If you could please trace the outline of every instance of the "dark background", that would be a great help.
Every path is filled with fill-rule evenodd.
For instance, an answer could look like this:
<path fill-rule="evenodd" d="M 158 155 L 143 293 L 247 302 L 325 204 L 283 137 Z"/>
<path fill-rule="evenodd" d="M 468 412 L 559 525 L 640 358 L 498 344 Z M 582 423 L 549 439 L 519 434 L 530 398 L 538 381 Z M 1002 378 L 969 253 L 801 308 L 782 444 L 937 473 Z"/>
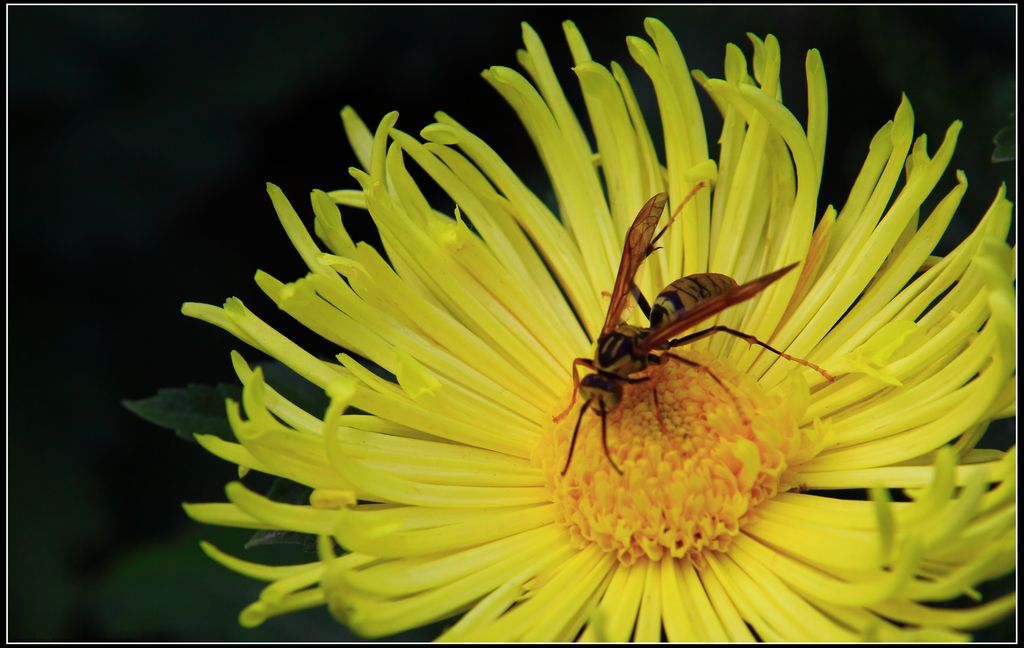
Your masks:
<path fill-rule="evenodd" d="M 218 304 L 234 294 L 295 339 L 310 339 L 272 306 L 251 280 L 257 267 L 288 281 L 306 272 L 281 230 L 264 189 L 265 181 L 279 183 L 308 224 L 310 189 L 355 188 L 346 170 L 356 163 L 343 134 L 337 110 L 351 103 L 372 130 L 384 112 L 400 110 L 399 128 L 415 134 L 443 109 L 488 141 L 546 197 L 537 160 L 514 115 L 478 74 L 490 64 L 516 67 L 514 51 L 521 46 L 519 20 L 528 20 L 541 35 L 572 101 L 580 103 L 559 21 L 574 18 L 597 61 L 620 60 L 649 104 L 649 86 L 625 49 L 626 35 L 643 35 L 643 17 L 658 16 L 672 28 L 691 67 L 720 77 L 726 41 L 751 52 L 744 33 L 775 34 L 781 42 L 786 100 L 802 120 L 804 52 L 818 47 L 829 79 L 829 141 L 821 203 L 841 206 L 875 130 L 891 117 L 906 91 L 933 152 L 951 120 L 966 122 L 952 167 L 964 169 L 971 183 L 948 243 L 957 242 L 979 219 L 1002 181 L 1015 198 L 1014 163 L 992 163 L 993 136 L 1014 121 L 1015 97 L 1015 7 L 843 8 L 694 7 L 306 8 L 264 7 L 16 7 L 8 7 L 8 638 L 15 640 L 341 640 L 352 637 L 321 609 L 274 619 L 255 631 L 239 628 L 236 615 L 261 587 L 203 558 L 196 544 L 201 537 L 247 559 L 297 561 L 294 547 L 241 548 L 248 533 L 195 525 L 180 510 L 181 501 L 222 501 L 224 484 L 236 477 L 234 468 L 124 410 L 119 401 L 150 396 L 162 387 L 235 381 L 227 352 L 243 346 L 219 330 L 179 315 L 184 300 Z M 1012 619 L 979 637 L 1012 638 Z M 1013 425 L 1002 425 L 997 442 L 1009 446 Z M 951 170 L 940 185 L 942 194 L 954 184 Z M 712 152 L 718 126 L 709 118 Z"/>

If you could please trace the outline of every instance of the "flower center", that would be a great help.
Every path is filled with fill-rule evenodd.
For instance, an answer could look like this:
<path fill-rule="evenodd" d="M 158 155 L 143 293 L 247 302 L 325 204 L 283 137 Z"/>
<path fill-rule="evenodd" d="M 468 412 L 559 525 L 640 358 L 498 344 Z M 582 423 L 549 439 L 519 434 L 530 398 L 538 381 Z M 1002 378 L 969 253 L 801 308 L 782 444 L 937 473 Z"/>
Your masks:
<path fill-rule="evenodd" d="M 583 416 L 569 470 L 563 475 L 577 414 L 549 427 L 534 455 L 543 469 L 560 518 L 577 540 L 596 544 L 628 565 L 644 556 L 657 561 L 666 555 L 699 560 L 704 550 L 724 550 L 751 515 L 757 504 L 778 492 L 792 453 L 800 450 L 800 434 L 796 427 L 797 415 L 782 396 L 768 396 L 756 381 L 706 352 L 689 351 L 682 355 L 700 367 L 669 359 L 646 370 L 649 381 L 625 385 L 621 403 L 605 417 L 608 457 L 601 444 L 601 417 L 592 406 Z"/>

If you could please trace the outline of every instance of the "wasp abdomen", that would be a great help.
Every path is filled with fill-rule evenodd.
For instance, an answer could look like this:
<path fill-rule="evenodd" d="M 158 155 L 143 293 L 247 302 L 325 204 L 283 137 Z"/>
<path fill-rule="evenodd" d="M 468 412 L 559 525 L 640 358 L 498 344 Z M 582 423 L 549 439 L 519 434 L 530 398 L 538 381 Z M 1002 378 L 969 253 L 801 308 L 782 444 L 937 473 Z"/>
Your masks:
<path fill-rule="evenodd" d="M 699 302 L 724 292 L 737 286 L 737 282 L 729 276 L 716 273 L 703 273 L 686 276 L 671 283 L 657 296 L 651 309 L 650 324 L 653 330 L 680 317 Z"/>

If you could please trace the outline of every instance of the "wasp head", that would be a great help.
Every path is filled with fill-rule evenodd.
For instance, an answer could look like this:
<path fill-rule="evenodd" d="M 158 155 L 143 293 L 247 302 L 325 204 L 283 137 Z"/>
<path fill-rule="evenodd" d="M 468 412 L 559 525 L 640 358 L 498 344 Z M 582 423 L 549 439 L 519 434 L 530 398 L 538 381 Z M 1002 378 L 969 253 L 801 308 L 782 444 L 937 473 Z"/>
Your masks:
<path fill-rule="evenodd" d="M 580 383 L 580 393 L 582 398 L 598 406 L 598 412 L 610 412 L 617 406 L 622 397 L 623 390 L 621 382 L 613 377 L 609 377 L 599 374 L 590 374 L 582 379 Z"/>

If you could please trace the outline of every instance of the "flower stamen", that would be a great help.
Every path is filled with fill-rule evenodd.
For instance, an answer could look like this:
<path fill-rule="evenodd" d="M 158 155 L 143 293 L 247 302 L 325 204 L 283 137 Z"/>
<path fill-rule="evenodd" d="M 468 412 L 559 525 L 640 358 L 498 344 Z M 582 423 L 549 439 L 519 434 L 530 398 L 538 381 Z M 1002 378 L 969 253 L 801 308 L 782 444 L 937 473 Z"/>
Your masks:
<path fill-rule="evenodd" d="M 688 352 L 681 362 L 666 362 L 646 369 L 647 381 L 625 385 L 621 405 L 605 416 L 608 457 L 600 442 L 601 422 L 596 414 L 584 414 L 573 464 L 563 477 L 560 473 L 569 444 L 568 424 L 551 426 L 537 451 L 560 518 L 578 540 L 595 544 L 628 565 L 643 557 L 656 561 L 666 556 L 699 560 L 705 549 L 724 550 L 760 502 L 774 495 L 789 464 L 789 455 L 799 444 L 795 422 L 797 414 L 785 400 L 767 395 L 756 382 L 707 352 Z M 657 389 L 657 406 L 651 392 Z"/>

